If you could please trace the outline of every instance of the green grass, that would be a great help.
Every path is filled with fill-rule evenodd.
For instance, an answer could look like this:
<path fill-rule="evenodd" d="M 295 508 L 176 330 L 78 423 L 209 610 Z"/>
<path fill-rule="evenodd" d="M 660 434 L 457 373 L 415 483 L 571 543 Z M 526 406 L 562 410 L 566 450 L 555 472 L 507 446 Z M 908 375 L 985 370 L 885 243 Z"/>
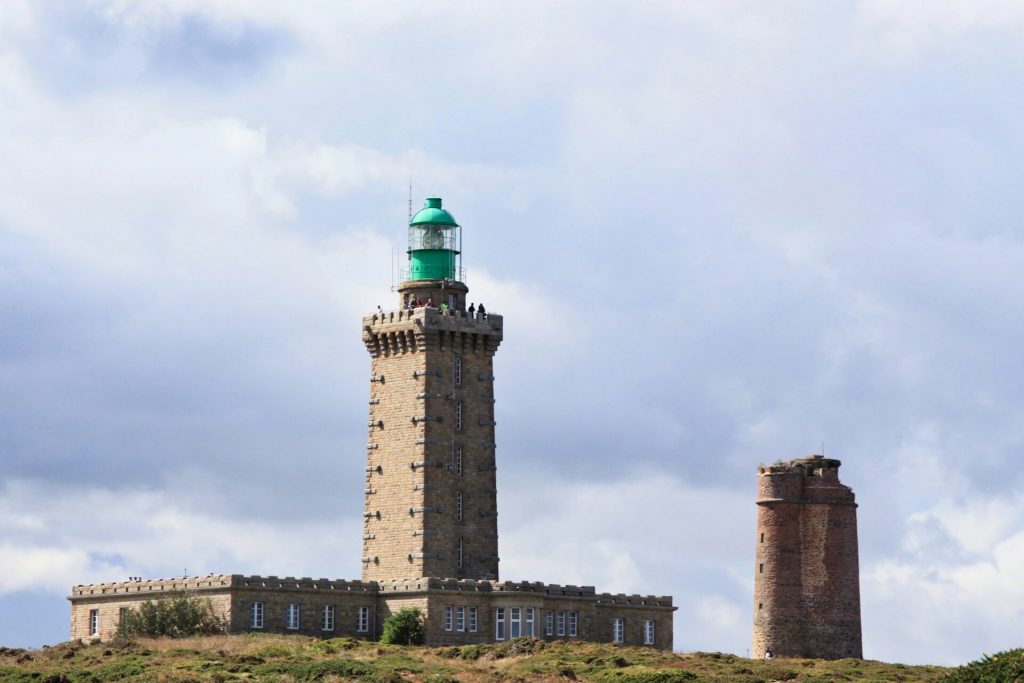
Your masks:
<path fill-rule="evenodd" d="M 0 648 L 0 683 L 103 683 L 110 680 L 128 683 L 284 683 L 366 681 L 381 683 L 486 683 L 591 681 L 597 683 L 770 683 L 780 681 L 811 683 L 850 681 L 861 683 L 901 682 L 908 683 L 982 683 L 1012 681 L 1024 671 L 1024 654 L 1019 650 L 987 658 L 960 669 L 892 664 L 863 660 L 836 660 L 777 659 L 767 662 L 718 653 L 673 653 L 601 644 L 552 642 L 524 639 L 498 644 L 435 648 L 378 644 L 346 638 L 319 640 L 307 637 L 260 634 L 167 640 L 143 639 L 117 644 L 84 644 L 71 642 L 40 650 Z"/>

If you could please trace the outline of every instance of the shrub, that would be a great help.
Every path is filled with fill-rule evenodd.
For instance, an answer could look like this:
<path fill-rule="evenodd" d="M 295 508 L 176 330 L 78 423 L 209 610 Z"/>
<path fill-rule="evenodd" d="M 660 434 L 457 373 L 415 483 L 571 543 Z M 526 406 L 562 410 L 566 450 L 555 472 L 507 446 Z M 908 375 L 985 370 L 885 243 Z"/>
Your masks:
<path fill-rule="evenodd" d="M 167 637 L 176 638 L 219 634 L 226 631 L 226 622 L 214 614 L 212 604 L 208 598 L 203 598 L 184 592 L 172 592 L 152 601 L 145 602 L 136 607 L 130 608 L 123 614 L 116 633 L 118 638 L 127 638 L 133 636 Z"/>
<path fill-rule="evenodd" d="M 424 640 L 424 628 L 422 611 L 417 608 L 405 608 L 385 619 L 383 626 L 383 631 L 380 642 L 389 644 L 418 645 L 422 644 Z"/>
<path fill-rule="evenodd" d="M 1024 649 L 1017 648 L 990 656 L 986 655 L 980 659 L 958 668 L 940 679 L 941 683 L 999 683 L 1024 680 Z"/>

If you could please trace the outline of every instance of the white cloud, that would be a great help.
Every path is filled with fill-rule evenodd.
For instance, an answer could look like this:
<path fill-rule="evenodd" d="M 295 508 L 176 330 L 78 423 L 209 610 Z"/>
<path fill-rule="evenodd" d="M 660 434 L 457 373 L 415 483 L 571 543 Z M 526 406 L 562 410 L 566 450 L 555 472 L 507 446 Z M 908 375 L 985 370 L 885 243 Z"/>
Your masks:
<path fill-rule="evenodd" d="M 219 514 L 191 509 L 188 501 L 167 490 L 116 490 L 105 488 L 56 489 L 37 481 L 9 480 L 0 496 L 0 532 L 6 540 L 0 546 L 0 564 L 6 568 L 0 580 L 0 594 L 29 589 L 65 593 L 72 585 L 125 579 L 129 574 L 162 577 L 216 573 L 246 573 L 288 575 L 331 574 L 331 578 L 354 578 L 357 574 L 361 518 L 326 515 L 321 519 L 300 523 L 228 517 Z M 30 524 L 21 523 L 27 514 L 32 520 Z"/>

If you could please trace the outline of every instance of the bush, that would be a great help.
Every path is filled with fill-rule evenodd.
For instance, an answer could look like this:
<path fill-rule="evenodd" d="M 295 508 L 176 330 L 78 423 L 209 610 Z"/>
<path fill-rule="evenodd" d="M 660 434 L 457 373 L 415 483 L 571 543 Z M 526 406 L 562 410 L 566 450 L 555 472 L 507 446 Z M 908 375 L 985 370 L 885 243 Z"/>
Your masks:
<path fill-rule="evenodd" d="M 958 668 L 941 679 L 941 683 L 999 683 L 1024 680 L 1024 649 L 1014 649 L 990 656 L 986 655 L 980 659 Z"/>
<path fill-rule="evenodd" d="M 123 614 L 116 633 L 118 638 L 127 638 L 134 636 L 167 637 L 176 638 L 218 634 L 226 632 L 226 622 L 214 614 L 211 601 L 185 592 L 172 592 L 152 601 L 147 601 L 134 608 L 130 608 Z"/>
<path fill-rule="evenodd" d="M 405 608 L 385 619 L 383 626 L 383 631 L 380 642 L 390 644 L 413 645 L 421 645 L 424 640 L 424 628 L 422 611 L 417 608 Z"/>

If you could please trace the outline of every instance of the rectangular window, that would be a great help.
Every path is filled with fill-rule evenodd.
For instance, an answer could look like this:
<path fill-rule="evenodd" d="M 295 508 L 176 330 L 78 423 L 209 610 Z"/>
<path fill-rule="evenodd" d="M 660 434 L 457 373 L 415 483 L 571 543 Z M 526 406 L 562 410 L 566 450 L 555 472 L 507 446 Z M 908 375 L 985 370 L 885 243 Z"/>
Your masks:
<path fill-rule="evenodd" d="M 495 625 L 495 638 L 497 641 L 501 641 L 505 640 L 505 608 L 503 607 L 496 608 Z"/>
<path fill-rule="evenodd" d="M 545 619 L 545 634 L 548 636 L 552 636 L 554 633 L 554 614 L 552 610 L 546 610 Z"/>
<path fill-rule="evenodd" d="M 761 533 L 760 536 L 760 542 L 763 543 L 764 543 L 764 538 L 765 534 L 763 533 Z"/>
<path fill-rule="evenodd" d="M 456 630 L 460 632 L 465 632 L 465 613 L 466 609 L 463 605 L 456 608 Z"/>
<path fill-rule="evenodd" d="M 462 492 L 457 492 L 455 502 L 455 513 L 457 521 L 462 521 L 463 517 L 463 496 Z"/>
<path fill-rule="evenodd" d="M 453 606 L 446 606 L 444 614 L 444 631 L 452 631 L 453 627 Z"/>
<path fill-rule="evenodd" d="M 264 602 L 252 602 L 250 609 L 250 627 L 256 629 L 262 629 L 264 626 Z"/>
<path fill-rule="evenodd" d="M 653 620 L 645 620 L 644 625 L 644 645 L 654 645 L 655 641 L 655 625 Z"/>
<path fill-rule="evenodd" d="M 89 635 L 99 635 L 99 609 L 91 609 L 89 612 Z"/>
<path fill-rule="evenodd" d="M 357 625 L 356 630 L 361 633 L 365 633 L 369 631 L 369 607 L 363 606 L 358 608 L 357 617 Z"/>
<path fill-rule="evenodd" d="M 621 618 L 617 618 L 613 620 L 613 642 L 617 644 L 622 644 L 624 641 L 624 620 Z"/>
<path fill-rule="evenodd" d="M 321 627 L 322 631 L 328 631 L 326 632 L 334 631 L 335 627 L 335 607 L 332 605 L 323 606 Z"/>
<path fill-rule="evenodd" d="M 510 638 L 513 639 L 521 637 L 521 608 L 517 607 L 512 607 L 510 610 Z"/>
<path fill-rule="evenodd" d="M 286 627 L 289 630 L 299 630 L 300 624 L 300 606 L 296 603 L 289 603 L 287 608 Z"/>
<path fill-rule="evenodd" d="M 578 612 L 574 611 L 570 611 L 568 614 L 569 620 L 568 635 L 571 637 L 576 637 L 578 633 Z"/>
<path fill-rule="evenodd" d="M 565 611 L 557 611 L 556 615 L 557 631 L 557 636 L 565 636 L 566 632 L 565 625 L 566 627 L 566 615 Z"/>
<path fill-rule="evenodd" d="M 471 632 L 477 632 L 478 628 L 478 618 L 477 607 L 470 607 L 468 616 L 469 626 L 468 630 Z"/>
<path fill-rule="evenodd" d="M 456 475 L 461 477 L 463 474 L 463 445 L 457 445 L 455 449 L 454 460 L 454 471 Z"/>
<path fill-rule="evenodd" d="M 457 540 L 456 553 L 456 563 L 458 568 L 462 568 L 464 565 L 464 547 L 463 538 L 459 537 Z"/>
<path fill-rule="evenodd" d="M 462 431 L 463 413 L 462 401 L 456 401 L 455 406 L 455 429 L 458 431 Z"/>
<path fill-rule="evenodd" d="M 125 607 L 121 607 L 120 609 L 119 607 L 119 623 L 123 620 L 129 609 L 129 608 Z"/>
<path fill-rule="evenodd" d="M 455 386 L 461 386 L 462 382 L 462 360 L 460 356 L 455 356 L 453 360 L 453 374 L 454 382 Z"/>
<path fill-rule="evenodd" d="M 759 573 L 763 573 L 764 568 L 764 564 L 762 563 L 760 564 L 759 565 Z"/>
<path fill-rule="evenodd" d="M 535 637 L 535 628 L 534 624 L 535 620 L 535 608 L 525 608 L 525 637 Z"/>

